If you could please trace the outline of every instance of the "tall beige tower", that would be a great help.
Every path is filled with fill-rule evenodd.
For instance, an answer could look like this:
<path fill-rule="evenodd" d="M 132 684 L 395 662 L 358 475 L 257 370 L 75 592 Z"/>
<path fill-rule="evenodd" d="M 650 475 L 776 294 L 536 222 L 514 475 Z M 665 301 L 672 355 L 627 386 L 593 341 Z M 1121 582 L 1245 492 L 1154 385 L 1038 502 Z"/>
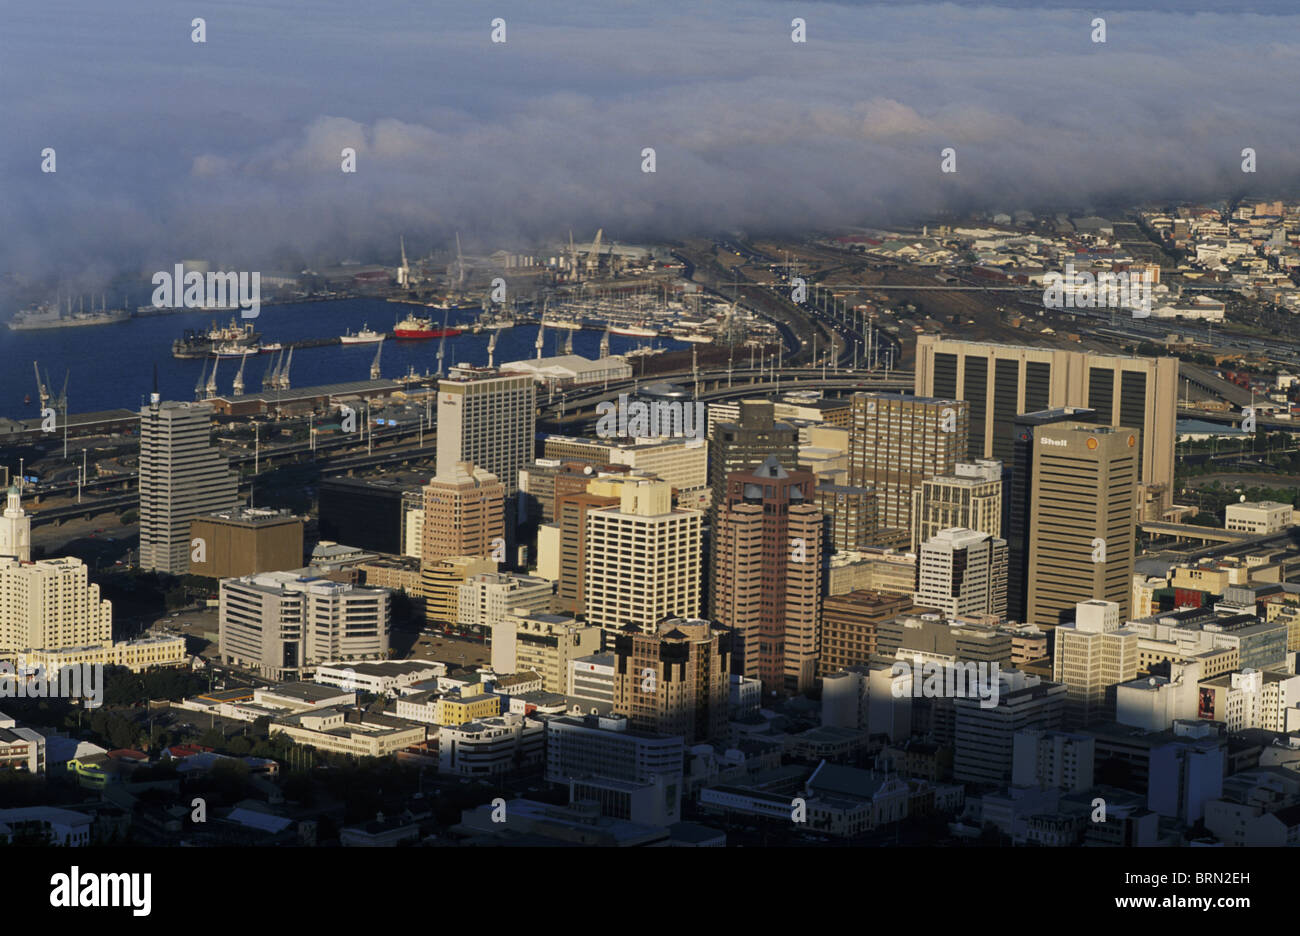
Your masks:
<path fill-rule="evenodd" d="M 439 382 L 437 416 L 437 473 L 443 475 L 454 472 L 456 463 L 470 461 L 495 475 L 512 499 L 517 488 L 519 471 L 532 462 L 534 456 L 536 424 L 536 394 L 534 380 L 530 375 L 514 376 L 476 375 L 466 379 L 447 379 Z"/>
<path fill-rule="evenodd" d="M 435 580 L 442 582 L 441 574 L 434 574 L 442 561 L 454 557 L 474 557 L 497 562 L 505 560 L 505 490 L 495 475 L 469 462 L 452 464 L 446 474 L 440 471 L 424 488 L 421 567 L 422 571 L 422 590 L 427 604 Z"/>
<path fill-rule="evenodd" d="M 16 482 L 8 489 L 7 502 L 3 514 L 0 518 L 0 556 L 12 556 L 23 562 L 30 561 L 31 525 L 31 518 L 26 514 L 21 505 L 21 495 Z"/>
<path fill-rule="evenodd" d="M 1120 608 L 1115 602 L 1090 600 L 1076 605 L 1074 622 L 1058 627 L 1055 632 L 1053 680 L 1067 686 L 1066 721 L 1069 726 L 1081 726 L 1093 721 L 1114 719 L 1115 713 L 1115 686 L 1137 678 L 1139 634 L 1121 627 Z"/>
<path fill-rule="evenodd" d="M 923 398 L 881 393 L 858 393 L 853 398 L 849 467 L 849 483 L 854 486 L 874 488 L 880 495 L 880 527 L 900 529 L 910 538 L 913 495 L 927 479 L 951 474 L 966 452 L 968 410 L 966 404 L 954 399 Z"/>
<path fill-rule="evenodd" d="M 1015 437 L 1014 420 L 1018 414 L 1069 406 L 1092 408 L 1096 424 L 1135 427 L 1143 443 L 1138 455 L 1142 517 L 1157 520 L 1172 502 L 1179 363 L 1174 357 L 1147 358 L 1099 354 L 1069 349 L 1053 349 L 947 339 L 937 336 L 918 336 L 914 388 L 918 395 L 952 396 L 966 401 L 971 409 L 969 458 L 992 457 L 1012 464 Z"/>
<path fill-rule="evenodd" d="M 608 639 L 631 623 L 647 631 L 667 617 L 695 618 L 699 612 L 703 511 L 673 507 L 671 485 L 658 479 L 639 479 L 622 484 L 619 505 L 587 510 L 584 534 L 583 607 L 587 623 L 604 629 Z"/>
<path fill-rule="evenodd" d="M 112 611 L 110 602 L 100 599 L 99 585 L 89 583 L 87 567 L 80 559 L 62 558 L 23 563 L 11 558 L 0 558 L 0 654 L 11 654 L 27 650 L 47 650 L 108 644 L 112 642 Z"/>
<path fill-rule="evenodd" d="M 190 521 L 219 511 L 230 510 L 238 506 L 238 476 L 229 469 L 229 460 L 210 444 L 211 406 L 200 403 L 161 402 L 155 393 L 149 405 L 141 410 L 139 486 L 140 494 L 140 567 L 181 576 L 189 572 L 191 556 Z"/>
<path fill-rule="evenodd" d="M 1139 430 L 1098 426 L 1073 421 L 1040 426 L 1035 433 L 1035 453 L 1031 482 L 1031 508 L 1028 520 L 1027 622 L 1051 629 L 1070 619 L 1077 603 L 1094 599 L 1115 602 L 1123 619 L 1129 616 L 1137 518 Z"/>

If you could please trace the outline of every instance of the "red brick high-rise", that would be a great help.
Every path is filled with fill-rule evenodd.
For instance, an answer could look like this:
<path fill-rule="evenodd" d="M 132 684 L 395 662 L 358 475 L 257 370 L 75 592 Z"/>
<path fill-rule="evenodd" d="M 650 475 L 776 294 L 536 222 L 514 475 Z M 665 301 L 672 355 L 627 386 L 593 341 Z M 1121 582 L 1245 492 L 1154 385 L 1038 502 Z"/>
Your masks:
<path fill-rule="evenodd" d="M 735 672 L 762 680 L 764 691 L 802 692 L 812 687 L 816 669 L 821 579 L 820 575 L 823 515 L 815 497 L 816 478 L 811 472 L 785 469 L 775 457 L 770 457 L 757 468 L 728 474 L 723 500 L 718 509 L 715 611 L 716 623 L 734 630 L 736 650 Z"/>

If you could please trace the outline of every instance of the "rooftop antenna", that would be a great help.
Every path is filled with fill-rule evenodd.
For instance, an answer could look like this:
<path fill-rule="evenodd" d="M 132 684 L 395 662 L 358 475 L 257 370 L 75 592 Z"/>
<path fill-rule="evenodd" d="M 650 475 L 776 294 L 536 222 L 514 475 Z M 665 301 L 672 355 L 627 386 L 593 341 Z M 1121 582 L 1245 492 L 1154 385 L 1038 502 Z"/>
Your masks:
<path fill-rule="evenodd" d="M 195 386 L 195 396 L 196 400 L 201 399 L 206 382 L 207 361 L 205 357 L 201 365 L 201 372 Z"/>
<path fill-rule="evenodd" d="M 150 404 L 156 407 L 160 401 L 160 395 L 158 381 L 158 369 L 156 360 L 153 365 L 153 378 L 152 391 L 150 397 Z"/>
<path fill-rule="evenodd" d="M 372 362 L 370 370 L 370 380 L 378 380 L 380 377 L 380 359 L 383 346 L 383 342 L 381 340 L 377 345 L 376 353 Z"/>
<path fill-rule="evenodd" d="M 494 366 L 494 353 L 499 333 L 497 330 L 493 330 L 490 335 L 487 349 L 488 351 L 488 367 L 491 368 Z"/>

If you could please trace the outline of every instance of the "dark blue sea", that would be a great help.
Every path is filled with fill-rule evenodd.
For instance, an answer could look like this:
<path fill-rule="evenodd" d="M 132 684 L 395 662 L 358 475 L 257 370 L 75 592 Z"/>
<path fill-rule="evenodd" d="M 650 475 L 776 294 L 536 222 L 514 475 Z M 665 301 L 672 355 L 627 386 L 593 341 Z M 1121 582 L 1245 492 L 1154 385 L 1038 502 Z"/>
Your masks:
<path fill-rule="evenodd" d="M 182 337 L 185 329 L 204 329 L 214 321 L 228 324 L 231 314 L 180 312 L 173 314 L 132 319 L 118 324 L 20 332 L 0 326 L 0 417 L 21 418 L 38 416 L 37 391 L 33 360 L 48 374 L 56 396 L 68 374 L 69 411 L 74 414 L 118 408 L 139 409 L 151 390 L 153 365 L 157 364 L 159 387 L 164 399 L 191 400 L 204 360 L 178 360 L 171 356 L 172 341 Z M 367 324 L 376 331 L 391 331 L 395 322 L 413 310 L 441 324 L 442 312 L 370 297 L 335 301 L 262 306 L 259 317 L 251 320 L 265 343 L 339 336 Z M 368 378 L 376 345 L 301 347 L 294 353 L 290 378 L 293 388 Z M 413 366 L 418 373 L 435 372 L 439 340 L 413 341 L 384 341 L 380 367 L 384 378 L 397 378 Z M 536 324 L 523 324 L 500 332 L 494 358 L 496 363 L 535 357 Z M 487 364 L 488 332 L 446 338 L 444 370 L 457 363 Z M 610 336 L 611 353 L 617 354 L 650 344 L 670 350 L 686 349 L 690 345 L 668 338 L 646 339 Z M 266 353 L 248 358 L 244 376 L 247 393 L 260 391 L 262 376 L 277 355 Z M 600 331 L 580 331 L 574 333 L 573 352 L 591 358 L 599 356 Z M 229 393 L 240 359 L 222 359 L 217 374 L 218 392 Z M 563 334 L 547 329 L 544 355 L 562 354 Z M 475 311 L 451 312 L 447 324 L 465 327 L 475 319 Z"/>

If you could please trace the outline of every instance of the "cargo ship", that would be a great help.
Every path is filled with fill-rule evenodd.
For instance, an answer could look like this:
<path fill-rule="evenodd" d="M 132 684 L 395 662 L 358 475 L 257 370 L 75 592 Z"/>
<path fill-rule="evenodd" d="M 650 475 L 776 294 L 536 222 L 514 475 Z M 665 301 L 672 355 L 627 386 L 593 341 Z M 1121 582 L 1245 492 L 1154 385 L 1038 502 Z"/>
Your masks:
<path fill-rule="evenodd" d="M 456 336 L 462 334 L 462 329 L 447 327 L 435 327 L 430 319 L 409 315 L 394 326 L 394 336 L 399 339 L 424 339 Z"/>
<path fill-rule="evenodd" d="M 45 303 L 38 306 L 17 312 L 7 324 L 10 330 L 19 331 L 76 327 L 109 324 L 125 321 L 131 317 L 127 309 L 108 310 L 103 306 L 98 310 L 71 312 L 69 299 L 69 308 L 66 314 L 62 313 L 57 304 Z"/>
<path fill-rule="evenodd" d="M 232 318 L 229 326 L 220 327 L 213 323 L 208 331 L 185 330 L 184 337 L 173 342 L 172 353 L 174 357 L 184 359 L 205 358 L 217 353 L 217 349 L 222 346 L 244 347 L 257 344 L 261 334 L 254 331 L 251 323 L 240 325 Z"/>

